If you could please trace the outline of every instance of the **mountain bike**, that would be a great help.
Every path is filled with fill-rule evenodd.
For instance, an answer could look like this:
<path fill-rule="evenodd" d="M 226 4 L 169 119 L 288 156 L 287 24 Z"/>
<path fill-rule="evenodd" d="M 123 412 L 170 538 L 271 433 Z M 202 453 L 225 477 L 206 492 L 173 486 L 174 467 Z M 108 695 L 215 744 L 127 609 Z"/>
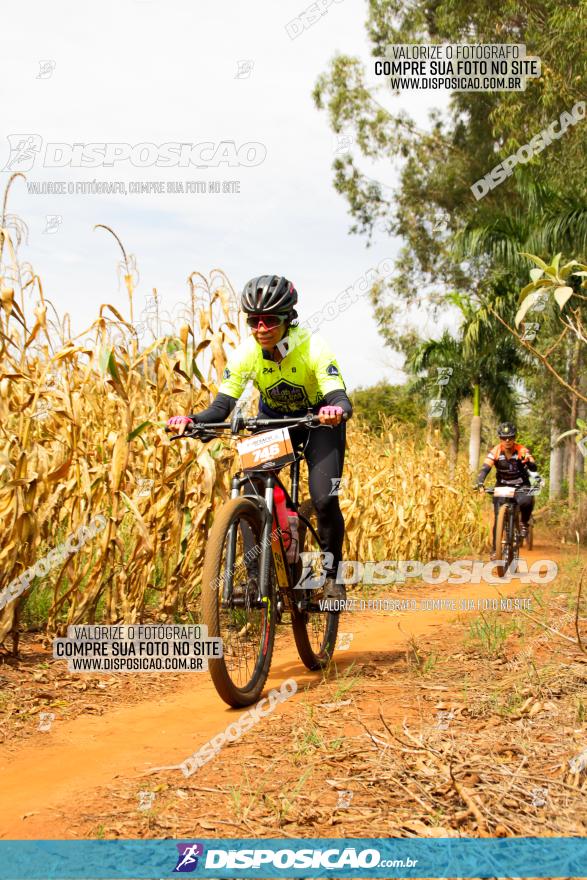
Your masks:
<path fill-rule="evenodd" d="M 520 514 L 518 500 L 528 499 L 529 487 L 522 487 L 496 486 L 482 490 L 487 494 L 503 499 L 499 507 L 497 516 L 495 549 L 498 557 L 495 564 L 499 577 L 504 577 L 508 571 L 513 561 L 519 559 L 519 550 L 523 542 L 520 525 Z M 529 525 L 528 536 L 528 542 L 533 539 Z"/>
<path fill-rule="evenodd" d="M 280 419 L 234 416 L 230 422 L 197 424 L 175 440 L 190 437 L 212 439 L 229 430 L 234 437 L 244 430 L 254 435 L 238 444 L 242 468 L 232 476 L 230 498 L 216 514 L 208 537 L 202 576 L 202 621 L 208 628 L 208 636 L 222 638 L 223 657 L 209 660 L 209 670 L 218 695 L 232 707 L 248 706 L 257 701 L 263 690 L 269 673 L 274 647 L 276 623 L 288 612 L 298 653 L 308 670 L 324 669 L 331 661 L 337 638 L 339 613 L 321 609 L 316 594 L 325 581 L 324 557 L 316 527 L 316 514 L 311 501 L 299 502 L 300 464 L 304 454 L 295 455 L 287 428 L 299 426 L 322 427 L 318 418 L 310 410 L 305 417 Z M 294 562 L 288 562 L 283 533 L 278 524 L 274 502 L 275 485 L 281 486 L 289 509 L 297 512 L 299 519 L 299 558 Z M 277 474 L 286 464 L 290 464 L 291 496 Z"/>

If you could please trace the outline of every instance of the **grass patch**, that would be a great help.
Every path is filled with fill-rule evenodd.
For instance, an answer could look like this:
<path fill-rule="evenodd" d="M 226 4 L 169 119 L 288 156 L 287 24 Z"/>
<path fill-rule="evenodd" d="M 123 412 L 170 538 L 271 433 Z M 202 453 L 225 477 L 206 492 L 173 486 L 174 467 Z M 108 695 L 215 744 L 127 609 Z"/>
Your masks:
<path fill-rule="evenodd" d="M 306 720 L 302 726 L 294 729 L 293 735 L 294 753 L 294 760 L 298 761 L 304 757 L 318 749 L 324 749 L 325 743 L 314 720 L 314 706 L 307 706 L 307 716 Z"/>
<path fill-rule="evenodd" d="M 355 671 L 356 661 L 354 661 L 340 676 L 335 666 L 336 672 L 336 687 L 333 694 L 333 701 L 341 701 L 353 688 L 360 679 L 360 674 L 352 675 L 353 671 Z"/>
<path fill-rule="evenodd" d="M 423 652 L 413 634 L 408 641 L 407 657 L 408 667 L 420 676 L 424 676 L 428 675 L 435 670 L 439 658 L 437 652 L 431 652 L 427 654 Z"/>
<path fill-rule="evenodd" d="M 494 658 L 502 654 L 506 640 L 511 633 L 519 630 L 519 624 L 516 620 L 506 623 L 502 623 L 497 614 L 489 616 L 482 614 L 470 623 L 469 632 L 466 642 L 484 656 Z"/>

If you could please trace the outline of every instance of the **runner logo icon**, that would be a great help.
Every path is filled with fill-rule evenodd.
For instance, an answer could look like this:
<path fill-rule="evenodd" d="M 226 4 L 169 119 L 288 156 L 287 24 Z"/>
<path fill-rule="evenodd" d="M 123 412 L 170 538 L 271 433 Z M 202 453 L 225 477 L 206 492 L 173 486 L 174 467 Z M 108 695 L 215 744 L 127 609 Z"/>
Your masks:
<path fill-rule="evenodd" d="M 2 170 L 7 171 L 27 171 L 32 169 L 37 154 L 40 150 L 42 145 L 42 139 L 39 135 L 31 134 L 12 134 L 8 136 L 10 148 L 10 154 L 6 164 Z"/>
<path fill-rule="evenodd" d="M 203 845 L 199 843 L 184 843 L 182 844 L 176 844 L 179 853 L 176 865 L 174 869 L 174 873 L 192 872 L 196 869 L 198 862 L 198 857 L 203 855 Z"/>

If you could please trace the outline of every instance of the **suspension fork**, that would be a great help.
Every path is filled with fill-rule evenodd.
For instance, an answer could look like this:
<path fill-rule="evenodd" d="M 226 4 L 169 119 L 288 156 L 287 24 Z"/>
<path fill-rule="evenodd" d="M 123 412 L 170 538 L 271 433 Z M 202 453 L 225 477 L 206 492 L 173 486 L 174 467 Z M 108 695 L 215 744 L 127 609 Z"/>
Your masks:
<path fill-rule="evenodd" d="M 515 533 L 516 511 L 516 507 L 515 503 L 513 503 L 508 505 L 509 509 L 508 528 L 508 540 L 511 547 L 513 553 L 515 546 Z"/>
<path fill-rule="evenodd" d="M 520 527 L 521 519 L 520 509 L 518 504 L 515 504 L 513 515 L 513 543 L 514 557 L 519 557 L 519 550 L 521 543 Z"/>
<path fill-rule="evenodd" d="M 265 486 L 264 501 L 265 520 L 263 526 L 261 538 L 261 551 L 259 559 L 259 578 L 257 599 L 260 601 L 269 595 L 270 570 L 272 554 L 271 538 L 273 522 L 275 476 L 270 472 L 264 479 Z M 226 563 L 225 567 L 222 602 L 230 604 L 232 596 L 234 567 L 236 556 L 236 549 L 238 533 L 236 522 L 229 527 L 226 545 Z M 245 480 L 237 474 L 233 478 L 231 482 L 231 499 L 239 496 Z"/>
<path fill-rule="evenodd" d="M 265 479 L 265 490 L 264 497 L 266 508 L 266 513 L 265 520 L 262 531 L 261 546 L 261 552 L 259 562 L 259 598 L 262 600 L 269 596 L 270 570 L 272 554 L 272 547 L 271 536 L 273 525 L 274 497 L 275 479 L 274 474 L 269 473 Z"/>
<path fill-rule="evenodd" d="M 293 502 L 295 511 L 297 510 L 299 501 L 299 488 L 300 466 L 300 460 L 296 459 L 292 464 L 290 469 L 291 485 L 291 498 Z"/>
<path fill-rule="evenodd" d="M 237 533 L 237 524 L 235 521 L 230 527 L 227 535 L 226 554 L 226 561 L 224 575 L 222 602 L 229 604 L 232 598 L 234 567 L 236 555 Z M 241 480 L 238 475 L 232 477 L 230 499 L 239 498 L 241 486 Z"/>
<path fill-rule="evenodd" d="M 508 503 L 507 506 L 508 510 L 507 513 L 508 517 L 506 525 L 507 545 L 508 543 L 506 557 L 509 568 L 517 557 L 516 536 L 516 506 L 515 501 L 512 503 Z"/>
<path fill-rule="evenodd" d="M 505 559 L 507 552 L 507 546 L 512 544 L 513 524 L 513 507 L 509 500 L 504 500 L 504 502 L 498 506 L 495 516 L 496 540 L 497 538 L 497 523 L 500 513 L 501 508 L 505 506 L 504 529 L 501 537 L 502 545 L 499 549 L 496 545 L 496 552 L 501 554 L 501 558 Z"/>

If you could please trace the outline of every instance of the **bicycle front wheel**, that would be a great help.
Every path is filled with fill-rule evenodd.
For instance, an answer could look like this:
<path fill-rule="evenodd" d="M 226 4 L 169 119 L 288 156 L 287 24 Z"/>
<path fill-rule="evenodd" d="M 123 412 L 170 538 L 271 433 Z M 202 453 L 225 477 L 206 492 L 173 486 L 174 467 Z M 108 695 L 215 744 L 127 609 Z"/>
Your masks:
<path fill-rule="evenodd" d="M 263 596 L 259 596 L 259 576 L 263 526 L 263 514 L 257 504 L 250 499 L 242 496 L 228 501 L 217 515 L 208 538 L 202 577 L 202 619 L 208 630 L 208 636 L 222 638 L 223 658 L 209 660 L 209 671 L 218 694 L 225 702 L 234 707 L 248 706 L 257 701 L 263 690 L 270 668 L 275 636 L 275 582 L 271 563 L 269 580 Z M 227 558 L 233 551 L 233 558 L 230 563 Z"/>
<path fill-rule="evenodd" d="M 505 577 L 507 571 L 513 560 L 513 543 L 510 534 L 509 522 L 510 508 L 508 504 L 502 504 L 499 509 L 496 530 L 496 549 L 499 556 L 496 565 L 497 573 L 499 577 Z"/>

